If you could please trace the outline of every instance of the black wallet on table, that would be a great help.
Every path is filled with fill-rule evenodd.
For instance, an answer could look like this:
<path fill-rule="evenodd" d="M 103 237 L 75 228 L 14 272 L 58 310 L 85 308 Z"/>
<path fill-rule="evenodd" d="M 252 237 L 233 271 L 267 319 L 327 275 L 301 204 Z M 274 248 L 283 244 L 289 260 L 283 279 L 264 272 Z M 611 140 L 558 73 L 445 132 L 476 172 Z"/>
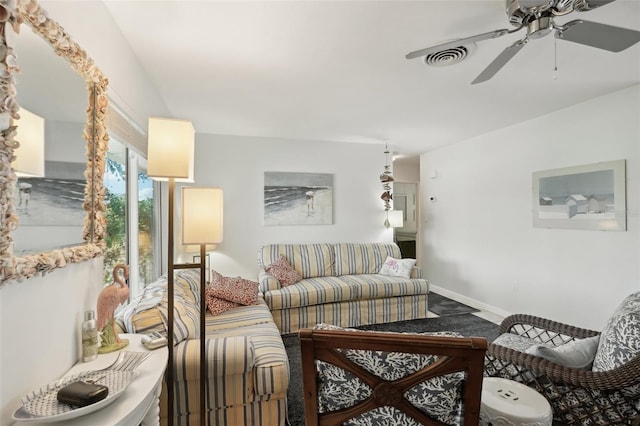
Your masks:
<path fill-rule="evenodd" d="M 108 393 L 108 387 L 103 385 L 84 382 L 82 381 L 75 381 L 59 389 L 57 393 L 57 399 L 59 402 L 81 407 L 93 404 L 107 397 Z"/>

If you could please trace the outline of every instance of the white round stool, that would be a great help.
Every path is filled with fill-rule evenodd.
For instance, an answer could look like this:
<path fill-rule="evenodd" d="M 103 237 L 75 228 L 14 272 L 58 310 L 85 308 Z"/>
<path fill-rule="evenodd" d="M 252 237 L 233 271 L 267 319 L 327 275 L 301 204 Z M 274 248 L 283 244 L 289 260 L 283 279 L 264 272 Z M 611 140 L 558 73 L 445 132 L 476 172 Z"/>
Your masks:
<path fill-rule="evenodd" d="M 506 426 L 510 425 L 543 426 L 552 425 L 553 416 L 550 404 L 544 397 L 533 389 L 518 382 L 506 379 L 486 376 L 483 380 L 481 399 L 480 425 Z"/>

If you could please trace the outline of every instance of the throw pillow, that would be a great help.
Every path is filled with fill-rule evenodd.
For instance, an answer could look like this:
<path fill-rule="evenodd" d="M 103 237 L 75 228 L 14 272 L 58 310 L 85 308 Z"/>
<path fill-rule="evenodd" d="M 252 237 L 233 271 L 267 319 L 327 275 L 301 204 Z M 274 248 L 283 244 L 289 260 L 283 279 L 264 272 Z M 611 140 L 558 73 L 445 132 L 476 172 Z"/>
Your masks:
<path fill-rule="evenodd" d="M 594 361 L 592 371 L 607 371 L 621 366 L 640 354 L 640 291 L 627 296 L 616 310 L 601 333 L 599 345 Z"/>
<path fill-rule="evenodd" d="M 211 283 L 208 288 L 213 296 L 222 299 L 244 305 L 252 305 L 256 303 L 258 292 L 258 283 L 239 277 L 233 278 L 223 276 L 213 269 L 211 272 Z"/>
<path fill-rule="evenodd" d="M 238 307 L 243 306 L 234 302 L 219 298 L 213 295 L 210 288 L 207 286 L 206 293 L 206 302 L 208 309 L 212 315 L 219 315 L 223 313 Z"/>
<path fill-rule="evenodd" d="M 380 275 L 395 276 L 406 278 L 410 278 L 411 271 L 416 263 L 416 259 L 396 259 L 392 257 L 388 256 L 386 259 L 379 272 Z"/>
<path fill-rule="evenodd" d="M 301 280 L 300 274 L 294 269 L 290 266 L 286 258 L 281 254 L 278 259 L 270 265 L 265 268 L 265 271 L 274 277 L 279 281 L 281 286 L 284 287 L 291 285 Z"/>
<path fill-rule="evenodd" d="M 526 353 L 534 355 L 554 362 L 559 364 L 578 369 L 590 369 L 595 357 L 600 337 L 599 335 L 583 339 L 572 341 L 556 347 L 550 347 L 543 345 L 535 345 L 526 350 Z"/>

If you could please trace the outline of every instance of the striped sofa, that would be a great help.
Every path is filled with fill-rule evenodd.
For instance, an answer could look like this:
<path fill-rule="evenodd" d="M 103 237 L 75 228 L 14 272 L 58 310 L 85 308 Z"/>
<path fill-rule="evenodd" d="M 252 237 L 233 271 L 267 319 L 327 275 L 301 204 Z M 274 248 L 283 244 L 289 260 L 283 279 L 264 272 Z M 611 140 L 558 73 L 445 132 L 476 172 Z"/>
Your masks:
<path fill-rule="evenodd" d="M 289 363 L 279 331 L 264 300 L 260 296 L 256 305 L 238 307 L 214 317 L 207 311 L 206 322 L 206 349 L 208 364 L 208 425 L 284 425 L 287 417 L 286 394 L 289 382 Z M 174 424 L 184 426 L 200 424 L 199 419 L 199 270 L 184 270 L 176 273 L 174 296 L 174 338 L 176 343 L 174 358 Z M 167 308 L 166 275 L 155 282 L 146 286 L 144 292 L 116 314 L 116 323 L 120 332 L 143 333 L 158 331 L 166 334 Z M 162 424 L 167 424 L 166 390 L 163 382 L 160 415 Z"/>
<path fill-rule="evenodd" d="M 428 310 L 428 281 L 421 278 L 421 269 L 414 267 L 410 278 L 395 277 L 377 274 L 388 256 L 398 259 L 401 255 L 399 247 L 393 243 L 340 243 L 334 244 L 323 243 L 319 244 L 272 244 L 261 247 L 258 252 L 258 264 L 261 269 L 258 278 L 260 289 L 281 334 L 295 333 L 302 328 L 309 328 L 319 323 L 327 323 L 344 327 L 399 321 L 426 317 Z M 303 278 L 293 285 L 283 287 L 276 278 L 264 270 L 281 256 L 285 256 L 288 262 Z"/>

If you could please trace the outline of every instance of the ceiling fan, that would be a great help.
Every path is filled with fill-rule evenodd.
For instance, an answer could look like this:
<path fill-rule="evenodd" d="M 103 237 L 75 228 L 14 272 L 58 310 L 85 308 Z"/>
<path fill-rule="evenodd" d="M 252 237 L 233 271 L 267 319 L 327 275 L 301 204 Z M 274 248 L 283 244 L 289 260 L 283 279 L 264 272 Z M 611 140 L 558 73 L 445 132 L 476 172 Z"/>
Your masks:
<path fill-rule="evenodd" d="M 616 0 L 506 0 L 506 13 L 511 24 L 517 28 L 513 29 L 501 29 L 443 43 L 407 54 L 405 58 L 410 59 L 434 54 L 450 49 L 454 49 L 464 45 L 496 38 L 519 31 L 523 28 L 527 28 L 527 33 L 523 39 L 517 41 L 505 49 L 475 78 L 471 84 L 476 84 L 489 80 L 531 40 L 544 37 L 554 30 L 556 38 L 614 52 L 619 52 L 628 48 L 640 41 L 640 31 L 578 19 L 569 22 L 563 25 L 556 24 L 553 18 L 575 12 L 585 12 L 610 3 Z"/>

